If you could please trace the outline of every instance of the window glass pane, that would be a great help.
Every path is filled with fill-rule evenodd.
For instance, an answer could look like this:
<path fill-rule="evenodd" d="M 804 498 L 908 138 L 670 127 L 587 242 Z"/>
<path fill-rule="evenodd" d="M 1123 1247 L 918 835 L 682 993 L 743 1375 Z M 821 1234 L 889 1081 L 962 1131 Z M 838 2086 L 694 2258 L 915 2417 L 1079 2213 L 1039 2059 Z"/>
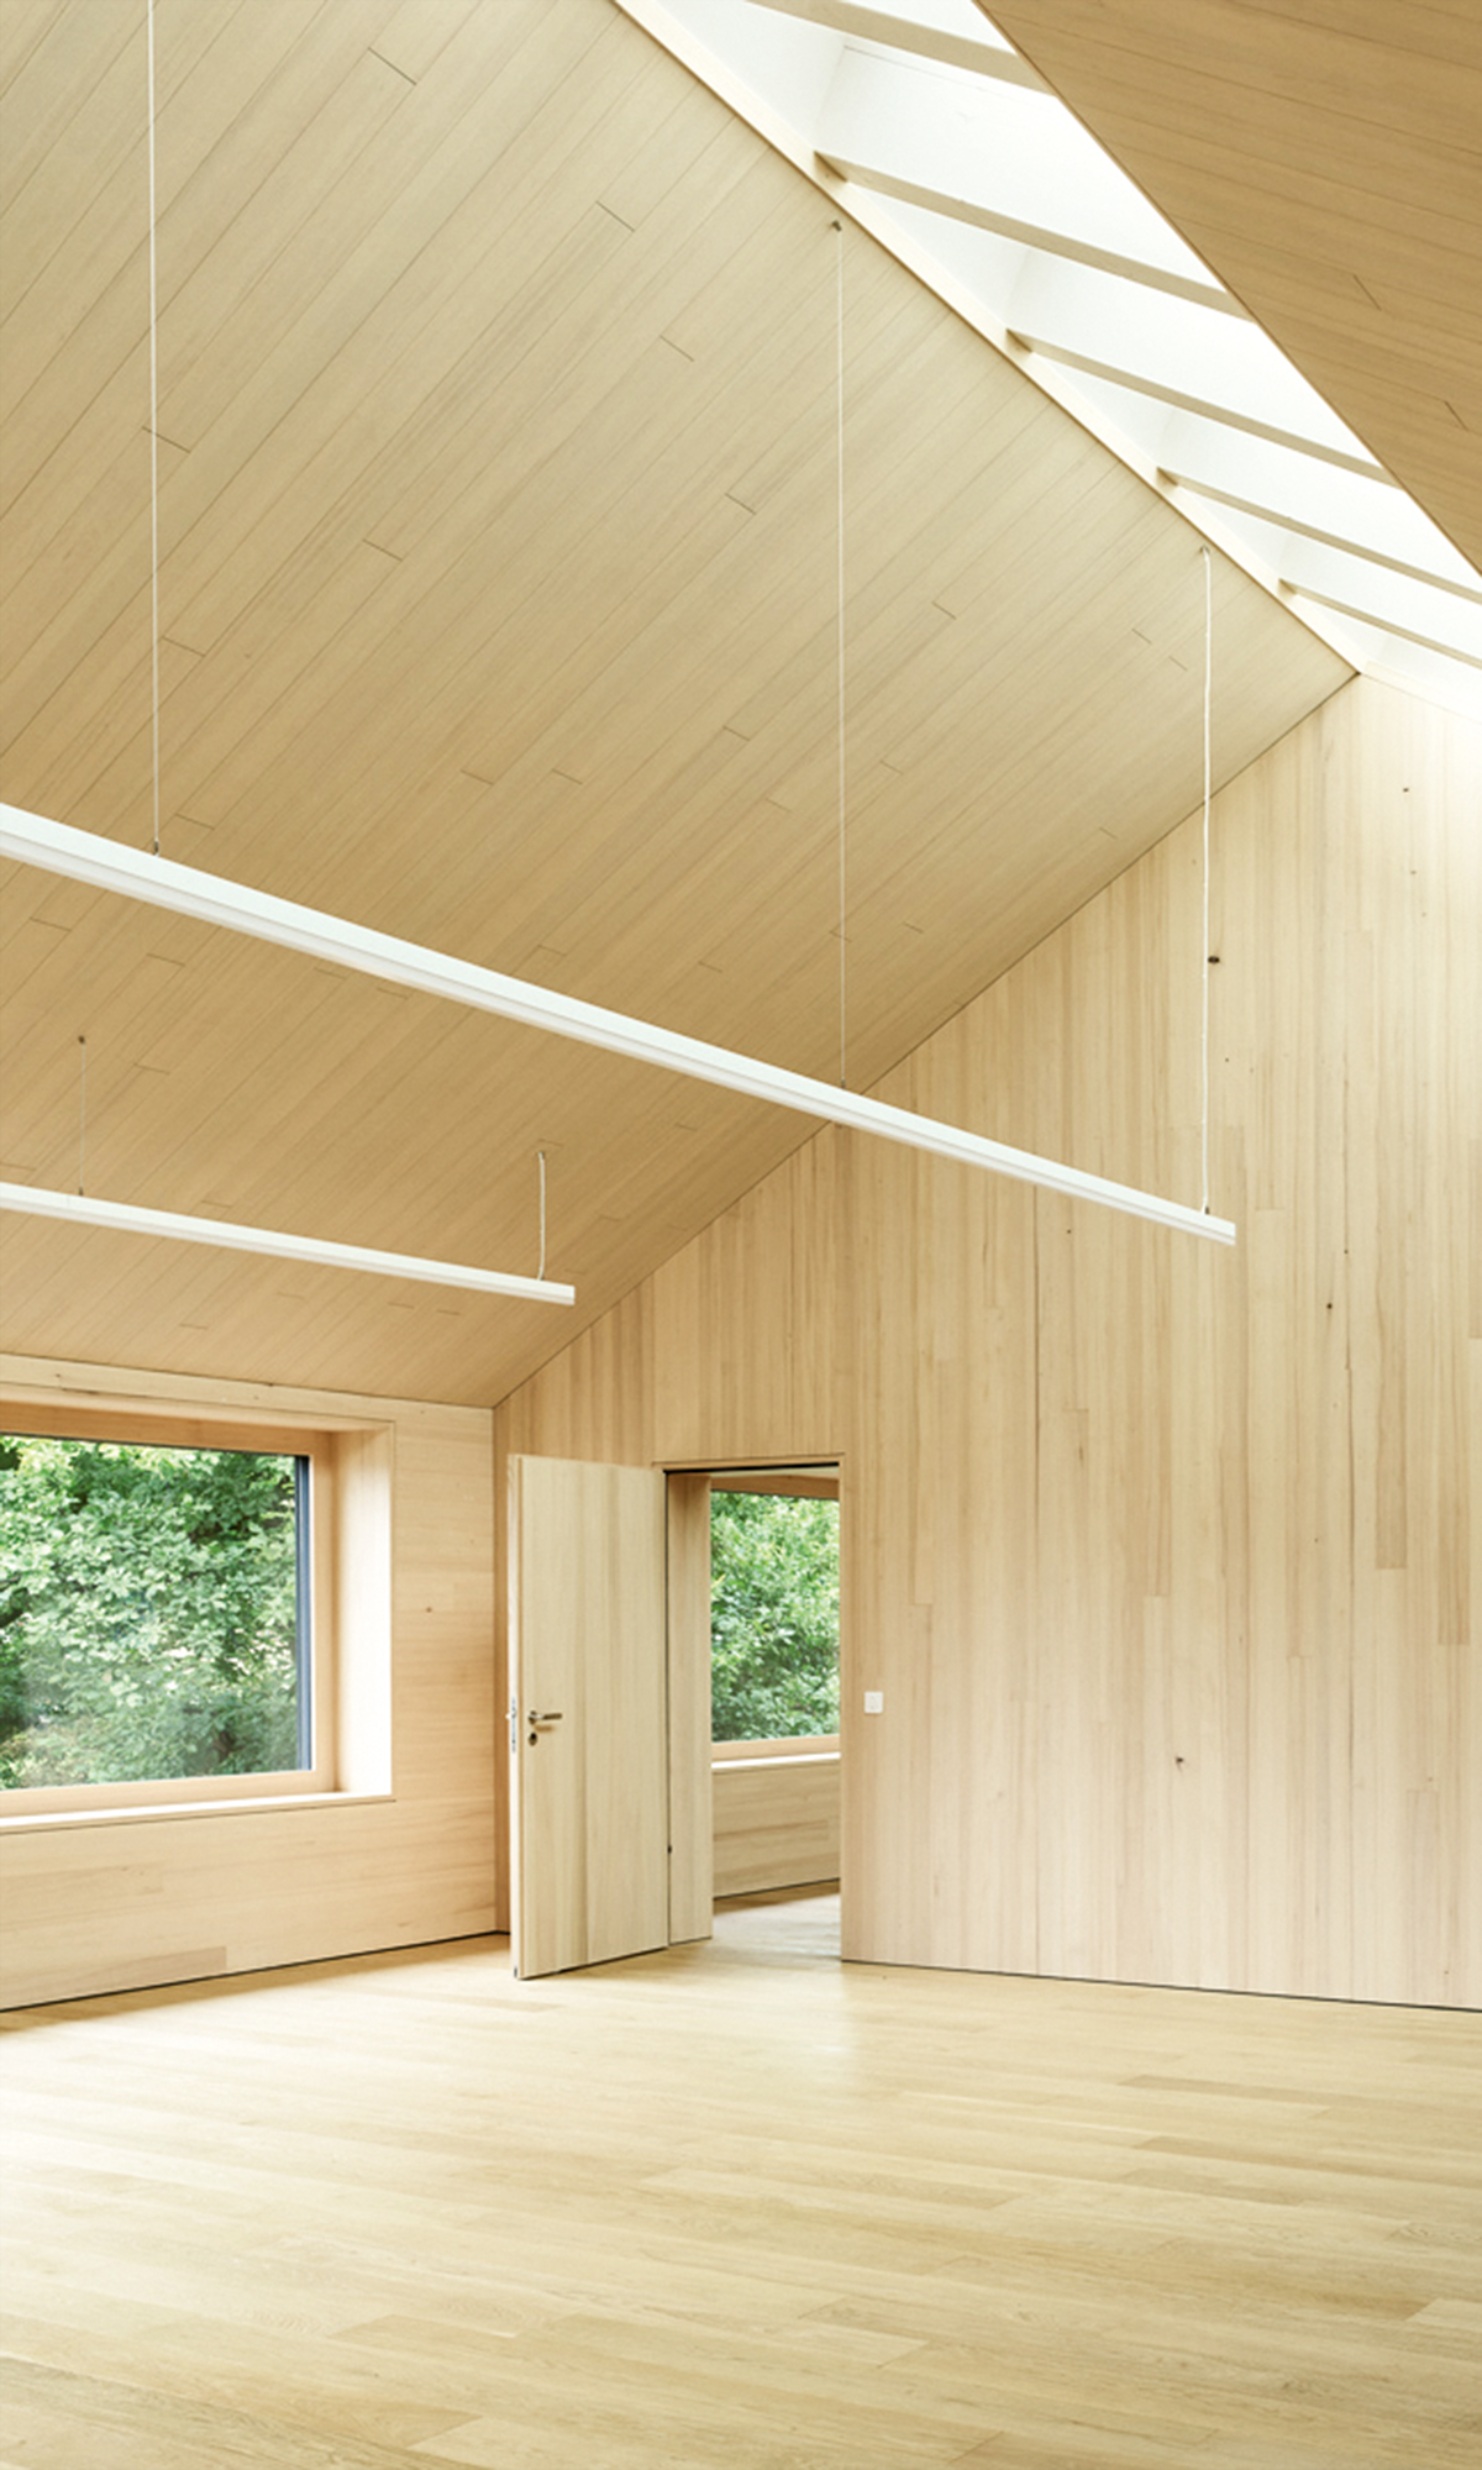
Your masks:
<path fill-rule="evenodd" d="M 836 1501 L 716 1490 L 712 1495 L 712 1735 L 717 1742 L 833 1734 L 838 1728 L 839 1507 Z"/>
<path fill-rule="evenodd" d="M 307 1500 L 307 1462 L 286 1454 L 0 1435 L 0 1789 L 297 1770 L 308 1765 L 307 1580 L 299 1533 Z"/>

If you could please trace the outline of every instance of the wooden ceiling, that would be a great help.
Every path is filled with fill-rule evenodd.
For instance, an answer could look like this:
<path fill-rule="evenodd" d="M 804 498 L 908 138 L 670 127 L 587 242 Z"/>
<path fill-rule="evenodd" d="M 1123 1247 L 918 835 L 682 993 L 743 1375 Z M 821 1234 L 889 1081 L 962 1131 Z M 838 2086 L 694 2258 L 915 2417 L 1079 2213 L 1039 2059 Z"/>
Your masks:
<path fill-rule="evenodd" d="M 1482 7 L 1464 0 L 1114 0 L 989 0 L 984 12 L 1032 62 L 1380 460 L 1474 563 L 1482 568 Z"/>
<path fill-rule="evenodd" d="M 168 855 L 813 1073 L 837 1070 L 834 233 L 828 201 L 606 0 L 354 0 L 279 9 L 250 0 L 158 0 L 162 843 Z M 801 1120 L 13 867 L 0 873 L 0 1176 L 67 1187 L 78 1178 L 78 1036 L 88 1037 L 87 1185 L 102 1196 L 515 1269 L 535 1266 L 537 1146 L 551 1154 L 551 1274 L 577 1281 L 576 1314 L 11 1218 L 0 1223 L 1 1343 L 18 1352 L 476 1402 L 496 1399 L 808 1136 Z M 1181 818 L 1199 791 L 1202 572 L 1191 529 L 871 240 L 845 236 L 850 1081 L 868 1084 Z M 144 10 L 11 0 L 3 22 L 3 797 L 146 846 L 151 806 Z M 1217 771 L 1231 776 L 1345 678 L 1341 662 L 1235 569 L 1217 561 Z"/>

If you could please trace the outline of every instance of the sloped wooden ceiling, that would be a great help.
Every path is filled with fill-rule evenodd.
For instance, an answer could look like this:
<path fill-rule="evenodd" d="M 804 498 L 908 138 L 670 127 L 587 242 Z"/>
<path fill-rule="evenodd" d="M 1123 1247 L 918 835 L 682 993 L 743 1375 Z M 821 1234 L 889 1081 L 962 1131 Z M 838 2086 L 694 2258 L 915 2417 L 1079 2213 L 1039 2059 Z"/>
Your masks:
<path fill-rule="evenodd" d="M 1144 0 L 993 0 L 983 11 L 1031 61 L 1389 470 L 1474 563 L 1482 566 L 1482 7 L 1472 0 Z"/>
<path fill-rule="evenodd" d="M 606 0 L 343 0 L 315 9 L 158 0 L 163 848 L 169 855 L 818 1074 L 836 1070 L 835 239 L 828 202 Z M 3 1221 L 4 1345 L 22 1352 L 468 1401 L 495 1400 L 807 1136 L 801 1120 L 10 867 L 0 888 L 5 996 L 0 1174 L 67 1188 L 78 1174 L 78 1035 L 88 1037 L 87 1186 L 102 1195 L 514 1269 L 535 1266 L 535 1149 L 551 1153 L 551 1272 L 579 1285 L 576 1315 L 17 1219 Z M 851 232 L 846 263 L 850 1079 L 871 1081 L 1187 812 L 1199 791 L 1202 579 L 1195 535 L 871 241 Z M 4 797 L 145 846 L 150 818 L 147 268 L 143 8 L 13 0 L 4 18 Z M 1217 771 L 1230 776 L 1343 680 L 1342 663 L 1236 571 L 1217 562 Z"/>

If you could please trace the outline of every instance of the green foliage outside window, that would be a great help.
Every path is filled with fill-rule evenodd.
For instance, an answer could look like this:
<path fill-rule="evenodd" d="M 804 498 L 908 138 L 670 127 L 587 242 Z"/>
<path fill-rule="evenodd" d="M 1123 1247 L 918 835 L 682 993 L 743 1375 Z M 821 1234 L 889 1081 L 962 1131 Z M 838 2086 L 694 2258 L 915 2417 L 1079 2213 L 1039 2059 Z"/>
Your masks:
<path fill-rule="evenodd" d="M 290 1456 L 46 1438 L 0 1436 L 0 1788 L 291 1770 L 298 1766 L 295 1463 Z"/>
<path fill-rule="evenodd" d="M 838 1726 L 838 1504 L 832 1501 L 717 1491 L 712 1494 L 712 1730 L 716 1741 L 769 1739 L 836 1733 Z"/>

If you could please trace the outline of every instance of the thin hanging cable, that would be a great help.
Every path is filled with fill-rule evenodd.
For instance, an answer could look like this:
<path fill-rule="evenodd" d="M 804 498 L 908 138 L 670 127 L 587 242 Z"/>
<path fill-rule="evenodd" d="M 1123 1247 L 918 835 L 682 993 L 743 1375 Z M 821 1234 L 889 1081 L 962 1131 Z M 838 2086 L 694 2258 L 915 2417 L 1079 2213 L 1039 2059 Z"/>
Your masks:
<path fill-rule="evenodd" d="M 1212 559 L 1208 546 L 1201 549 L 1204 566 L 1205 594 L 1205 637 L 1203 723 L 1203 838 L 1201 1096 L 1202 1214 L 1210 1214 L 1210 1075 L 1209 1052 L 1210 1006 L 1210 864 L 1212 776 L 1212 632 L 1213 614 Z"/>
<path fill-rule="evenodd" d="M 836 260 L 836 486 L 837 608 L 836 631 L 837 665 L 837 768 L 838 790 L 837 843 L 839 971 L 839 1082 L 847 1090 L 847 956 L 846 933 L 847 895 L 845 555 L 844 414 L 844 234 L 842 220 L 832 226 L 838 236 Z"/>
<path fill-rule="evenodd" d="M 86 1074 L 86 1035 L 80 1035 L 78 1039 L 79 1051 L 79 1118 L 78 1141 L 78 1197 L 85 1197 L 86 1120 L 87 1095 Z"/>
<path fill-rule="evenodd" d="M 547 1251 L 547 1166 L 546 1153 L 542 1148 L 538 1153 L 539 1219 L 539 1261 L 536 1275 L 538 1280 L 543 1280 L 545 1276 Z"/>
<path fill-rule="evenodd" d="M 150 443 L 152 783 L 152 847 L 155 857 L 161 852 L 160 744 L 160 671 L 158 469 L 158 288 L 157 283 L 156 96 L 154 0 L 147 0 L 146 15 L 148 100 L 147 105 Z"/>

